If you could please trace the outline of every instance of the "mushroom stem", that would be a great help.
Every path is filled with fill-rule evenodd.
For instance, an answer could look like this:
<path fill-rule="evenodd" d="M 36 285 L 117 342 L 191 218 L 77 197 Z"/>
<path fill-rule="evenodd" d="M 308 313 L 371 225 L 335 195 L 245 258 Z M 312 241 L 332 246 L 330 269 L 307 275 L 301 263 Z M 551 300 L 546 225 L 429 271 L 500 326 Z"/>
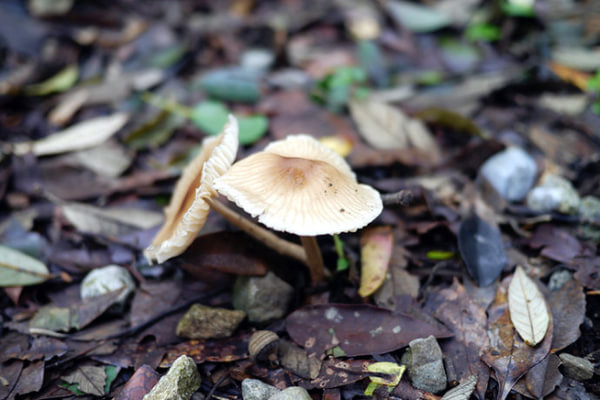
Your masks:
<path fill-rule="evenodd" d="M 316 237 L 312 236 L 300 236 L 301 242 L 304 247 L 304 250 L 306 254 L 307 262 L 310 272 L 311 280 L 313 284 L 319 282 L 323 280 L 325 275 L 325 269 L 323 261 L 321 252 L 317 242 Z"/>
<path fill-rule="evenodd" d="M 259 241 L 280 254 L 293 258 L 309 266 L 308 258 L 303 247 L 297 244 L 290 242 L 279 237 L 266 229 L 261 227 L 250 220 L 242 216 L 218 200 L 210 197 L 207 201 L 212 209 L 219 213 L 226 220 Z"/>

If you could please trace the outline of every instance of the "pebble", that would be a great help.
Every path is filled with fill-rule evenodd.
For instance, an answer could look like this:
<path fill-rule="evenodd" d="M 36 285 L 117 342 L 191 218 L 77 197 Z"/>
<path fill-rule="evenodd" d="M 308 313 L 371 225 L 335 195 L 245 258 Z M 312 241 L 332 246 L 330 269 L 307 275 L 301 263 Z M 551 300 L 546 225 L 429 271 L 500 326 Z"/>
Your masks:
<path fill-rule="evenodd" d="M 403 364 L 407 364 L 409 376 L 414 387 L 432 393 L 437 393 L 443 391 L 446 387 L 447 383 L 447 379 L 443 363 L 442 352 L 436 340 L 432 335 L 431 337 L 415 339 L 409 343 L 409 349 L 402 358 Z"/>
<path fill-rule="evenodd" d="M 535 160 L 529 154 L 519 147 L 510 147 L 505 150 L 498 153 L 488 159 L 481 167 L 481 174 L 495 189 L 503 198 L 509 201 L 519 201 L 523 200 L 535 182 L 537 167 Z"/>
<path fill-rule="evenodd" d="M 562 363 L 562 367 L 565 375 L 570 378 L 579 381 L 584 381 L 592 378 L 594 374 L 594 367 L 592 363 L 588 360 L 584 358 L 574 356 L 567 353 L 563 353 L 559 355 Z"/>
<path fill-rule="evenodd" d="M 557 271 L 552 274 L 549 280 L 548 287 L 551 291 L 556 291 L 560 289 L 565 284 L 572 279 L 573 274 L 569 270 L 564 269 Z"/>
<path fill-rule="evenodd" d="M 289 387 L 274 395 L 269 398 L 269 400 L 312 400 L 312 399 L 307 390 L 301 387 L 293 386 L 294 387 Z"/>
<path fill-rule="evenodd" d="M 242 389 L 242 396 L 243 400 L 267 400 L 273 396 L 280 392 L 280 390 L 273 386 L 256 379 L 252 379 L 248 378 L 243 380 L 241 385 Z"/>
<path fill-rule="evenodd" d="M 122 311 L 130 294 L 134 293 L 135 287 L 135 283 L 129 272 L 125 268 L 115 265 L 109 265 L 104 267 L 95 269 L 89 272 L 83 280 L 81 285 L 80 294 L 82 299 L 106 294 L 113 291 L 126 288 L 118 297 L 114 305 L 114 311 Z"/>
<path fill-rule="evenodd" d="M 235 309 L 244 311 L 251 323 L 265 323 L 272 320 L 283 317 L 286 313 L 294 292 L 293 288 L 287 283 L 279 278 L 273 272 L 268 272 L 264 277 L 255 277 L 239 276 L 234 284 L 233 293 L 233 305 Z"/>
<path fill-rule="evenodd" d="M 551 174 L 546 174 L 542 179 L 541 183 L 532 190 L 527 197 L 527 205 L 531 210 L 539 212 L 545 212 L 558 211 L 567 214 L 573 214 L 578 212 L 580 203 L 579 195 L 570 182 L 559 176 Z"/>
<path fill-rule="evenodd" d="M 182 318 L 177 325 L 176 334 L 181 337 L 192 339 L 202 339 L 225 338 L 231 336 L 245 317 L 246 315 L 243 311 L 209 307 L 201 304 L 193 304 Z"/>
<path fill-rule="evenodd" d="M 253 48 L 255 49 L 249 49 L 243 52 L 242 56 L 241 54 L 240 64 L 242 68 L 258 72 L 263 73 L 267 72 L 272 66 L 275 60 L 275 55 L 271 50 L 265 49 Z"/>
<path fill-rule="evenodd" d="M 167 373 L 158 382 L 149 393 L 144 396 L 142 400 L 189 400 L 201 385 L 201 377 L 195 363 L 191 357 L 183 355 L 176 359 Z"/>

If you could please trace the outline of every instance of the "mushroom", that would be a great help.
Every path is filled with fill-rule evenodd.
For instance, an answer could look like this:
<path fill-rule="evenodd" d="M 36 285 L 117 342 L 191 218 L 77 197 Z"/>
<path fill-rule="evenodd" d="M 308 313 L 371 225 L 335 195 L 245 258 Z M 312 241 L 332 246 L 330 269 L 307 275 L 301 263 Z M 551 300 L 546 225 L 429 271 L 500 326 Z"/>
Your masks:
<path fill-rule="evenodd" d="M 298 259 L 306 264 L 306 256 L 301 246 L 282 239 L 271 232 L 246 219 L 217 200 L 217 194 L 213 187 L 215 179 L 229 169 L 236 156 L 238 145 L 238 123 L 234 116 L 230 115 L 228 122 L 219 136 L 207 138 L 202 142 L 202 150 L 190 164 L 186 167 L 177 183 L 169 205 L 165 209 L 165 220 L 163 225 L 152 241 L 151 245 L 144 250 L 145 257 L 151 262 L 156 261 L 161 263 L 184 252 L 194 239 L 205 223 L 209 212 L 211 208 L 218 212 L 228 221 L 280 253 Z"/>
<path fill-rule="evenodd" d="M 309 135 L 292 135 L 283 140 L 274 142 L 267 146 L 264 151 L 252 155 L 236 163 L 225 173 L 215 180 L 215 189 L 254 217 L 258 217 L 258 221 L 273 229 L 299 235 L 304 246 L 312 281 L 317 282 L 323 279 L 325 271 L 321 254 L 315 236 L 323 234 L 332 234 L 357 230 L 374 220 L 382 211 L 382 201 L 379 193 L 370 186 L 358 183 L 354 173 L 342 157 Z"/>

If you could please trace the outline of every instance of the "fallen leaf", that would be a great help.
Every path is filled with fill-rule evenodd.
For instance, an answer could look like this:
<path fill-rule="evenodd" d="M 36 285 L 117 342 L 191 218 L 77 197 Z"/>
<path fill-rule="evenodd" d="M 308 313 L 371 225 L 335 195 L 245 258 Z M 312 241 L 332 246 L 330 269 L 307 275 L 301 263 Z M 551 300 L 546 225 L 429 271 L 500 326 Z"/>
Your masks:
<path fill-rule="evenodd" d="M 477 381 L 477 375 L 471 375 L 457 386 L 447 391 L 443 396 L 441 400 L 468 400 L 475 389 Z"/>
<path fill-rule="evenodd" d="M 460 252 L 468 271 L 478 285 L 483 287 L 491 285 L 499 276 L 508 262 L 500 233 L 497 228 L 490 225 L 476 215 L 474 215 L 462 221 L 458 234 L 458 243 Z"/>
<path fill-rule="evenodd" d="M 542 248 L 541 254 L 544 256 L 554 260 L 566 263 L 570 262 L 573 258 L 581 254 L 583 249 L 579 241 L 573 236 L 563 229 L 551 224 L 542 224 L 538 226 L 529 240 L 529 245 L 533 248 Z"/>
<path fill-rule="evenodd" d="M 393 249 L 393 239 L 391 227 L 387 226 L 382 227 L 368 228 L 363 231 L 361 237 L 361 261 L 362 265 L 361 272 L 361 280 L 360 287 L 358 292 L 361 297 L 366 297 L 372 294 L 381 287 L 387 276 L 387 272 Z"/>
<path fill-rule="evenodd" d="M 79 365 L 74 371 L 66 375 L 61 376 L 61 379 L 69 383 L 78 385 L 78 388 L 81 392 L 98 396 L 104 396 L 105 394 L 104 389 L 107 376 L 106 375 L 105 366 Z"/>
<path fill-rule="evenodd" d="M 41 283 L 51 278 L 51 276 L 46 266 L 38 260 L 11 248 L 0 245 L 0 287 L 19 286 L 33 285 Z"/>
<path fill-rule="evenodd" d="M 506 399 L 515 383 L 533 367 L 544 359 L 549 353 L 552 341 L 552 333 L 551 324 L 543 341 L 534 347 L 525 343 L 515 331 L 508 308 L 508 277 L 499 285 L 494 302 L 488 310 L 488 333 L 490 337 L 490 348 L 481 356 L 484 362 L 494 369 L 496 379 L 499 385 L 499 393 L 497 399 L 502 400 Z"/>
<path fill-rule="evenodd" d="M 561 363 L 559 357 L 554 354 L 549 354 L 546 358 L 532 368 L 525 377 L 525 382 L 527 389 L 531 395 L 538 399 L 544 398 L 554 391 L 555 387 L 561 383 L 563 377 L 558 368 Z"/>
<path fill-rule="evenodd" d="M 248 357 L 248 345 L 250 334 L 245 333 L 230 338 L 219 340 L 193 340 L 180 343 L 168 351 L 160 365 L 162 367 L 169 367 L 180 355 L 186 355 L 194 359 L 197 364 L 208 362 L 221 362 L 219 363 L 231 362 Z"/>
<path fill-rule="evenodd" d="M 399 109 L 382 102 L 367 99 L 363 101 L 350 100 L 349 105 L 352 116 L 359 128 L 360 134 L 370 145 L 377 149 L 398 149 L 415 148 L 427 152 L 434 161 L 439 160 L 441 156 L 440 149 L 428 129 L 420 120 L 409 117 Z"/>
<path fill-rule="evenodd" d="M 445 27 L 451 24 L 451 19 L 447 14 L 434 8 L 423 5 L 400 0 L 392 0 L 385 3 L 388 12 L 392 18 L 402 26 L 414 32 L 418 33 L 431 32 Z"/>
<path fill-rule="evenodd" d="M 451 287 L 433 294 L 427 299 L 426 308 L 432 311 L 432 315 L 443 323 L 454 333 L 454 337 L 444 341 L 440 345 L 445 356 L 446 362 L 452 364 L 459 380 L 463 380 L 472 376 L 476 376 L 477 395 L 483 400 L 487 388 L 489 377 L 489 368 L 481 361 L 481 356 L 489 347 L 490 343 L 487 332 L 487 318 L 484 307 L 477 302 L 473 291 L 468 291 L 455 279 Z"/>
<path fill-rule="evenodd" d="M 575 278 L 585 287 L 590 289 L 599 290 L 600 288 L 600 257 L 577 257 L 569 265 L 576 269 Z"/>
<path fill-rule="evenodd" d="M 112 237 L 118 236 L 142 229 L 147 229 L 159 225 L 163 220 L 163 216 L 161 213 L 137 208 L 121 207 L 104 207 L 102 208 L 80 203 L 66 203 L 60 207 L 67 220 L 81 232 L 96 234 Z"/>
<path fill-rule="evenodd" d="M 51 155 L 90 148 L 100 144 L 104 142 L 122 128 L 130 117 L 124 113 L 117 113 L 109 116 L 99 117 L 84 121 L 70 127 L 62 131 L 53 134 L 45 138 L 32 142 L 18 143 L 14 145 L 14 152 L 18 155 L 22 155 L 32 151 L 35 155 L 40 156 Z"/>
<path fill-rule="evenodd" d="M 525 273 L 522 267 L 517 266 L 508 289 L 508 302 L 511 320 L 515 328 L 523 340 L 529 345 L 534 346 L 542 341 L 548 329 L 550 321 L 550 315 L 543 295 L 537 286 Z"/>
<path fill-rule="evenodd" d="M 314 388 L 318 388 L 322 389 L 333 388 L 348 385 L 364 378 L 368 375 L 367 367 L 371 362 L 368 360 L 363 360 L 351 359 L 341 360 L 334 358 L 327 358 L 323 363 L 319 376 L 311 381 L 309 389 Z"/>
<path fill-rule="evenodd" d="M 151 391 L 151 390 L 158 381 L 160 376 L 157 372 L 148 365 L 145 364 L 138 368 L 124 386 L 115 399 L 118 400 L 142 400 L 145 394 Z"/>
<path fill-rule="evenodd" d="M 28 364 L 28 366 L 23 369 L 9 398 L 14 398 L 15 395 L 19 394 L 23 395 L 28 393 L 37 392 L 42 388 L 44 380 L 45 365 L 44 361 L 39 361 Z"/>
<path fill-rule="evenodd" d="M 291 313 L 286 320 L 286 330 L 294 341 L 305 348 L 310 353 L 320 355 L 326 350 L 338 346 L 350 357 L 362 355 L 381 354 L 396 350 L 407 345 L 411 340 L 432 335 L 439 338 L 452 336 L 450 332 L 443 326 L 436 326 L 424 321 L 403 315 L 393 313 L 388 310 L 367 305 L 331 304 L 324 305 L 305 306 Z"/>
<path fill-rule="evenodd" d="M 76 82 L 79 76 L 79 72 L 77 64 L 73 64 L 66 67 L 60 71 L 55 75 L 44 81 L 39 83 L 30 85 L 25 87 L 24 91 L 26 95 L 37 96 L 44 96 L 53 93 L 66 91 L 72 87 Z"/>
<path fill-rule="evenodd" d="M 564 284 L 560 289 L 551 293 L 548 298 L 554 326 L 552 346 L 552 352 L 554 353 L 563 349 L 576 341 L 581 336 L 580 325 L 584 322 L 586 309 L 586 297 L 582 286 L 577 280 L 573 279 Z"/>
<path fill-rule="evenodd" d="M 133 160 L 133 154 L 127 151 L 115 141 L 108 141 L 92 148 L 75 152 L 67 156 L 67 160 L 72 162 L 77 165 L 88 169 L 99 175 L 111 178 L 116 178 L 123 174 L 129 167 Z"/>

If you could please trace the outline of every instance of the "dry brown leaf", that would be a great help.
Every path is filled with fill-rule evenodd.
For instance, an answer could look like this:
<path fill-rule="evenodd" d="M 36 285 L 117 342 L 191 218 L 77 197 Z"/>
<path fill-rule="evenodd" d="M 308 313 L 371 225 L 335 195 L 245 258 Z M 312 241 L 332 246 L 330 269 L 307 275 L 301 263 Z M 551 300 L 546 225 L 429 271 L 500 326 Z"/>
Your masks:
<path fill-rule="evenodd" d="M 477 375 L 472 375 L 457 386 L 453 388 L 445 393 L 441 400 L 468 400 L 473 392 L 475 388 L 477 381 Z"/>
<path fill-rule="evenodd" d="M 522 339 L 528 344 L 534 346 L 543 340 L 548 328 L 550 319 L 547 305 L 542 294 L 534 282 L 528 277 L 519 265 L 515 271 L 514 275 L 508 289 L 508 302 L 511 320 Z"/>

